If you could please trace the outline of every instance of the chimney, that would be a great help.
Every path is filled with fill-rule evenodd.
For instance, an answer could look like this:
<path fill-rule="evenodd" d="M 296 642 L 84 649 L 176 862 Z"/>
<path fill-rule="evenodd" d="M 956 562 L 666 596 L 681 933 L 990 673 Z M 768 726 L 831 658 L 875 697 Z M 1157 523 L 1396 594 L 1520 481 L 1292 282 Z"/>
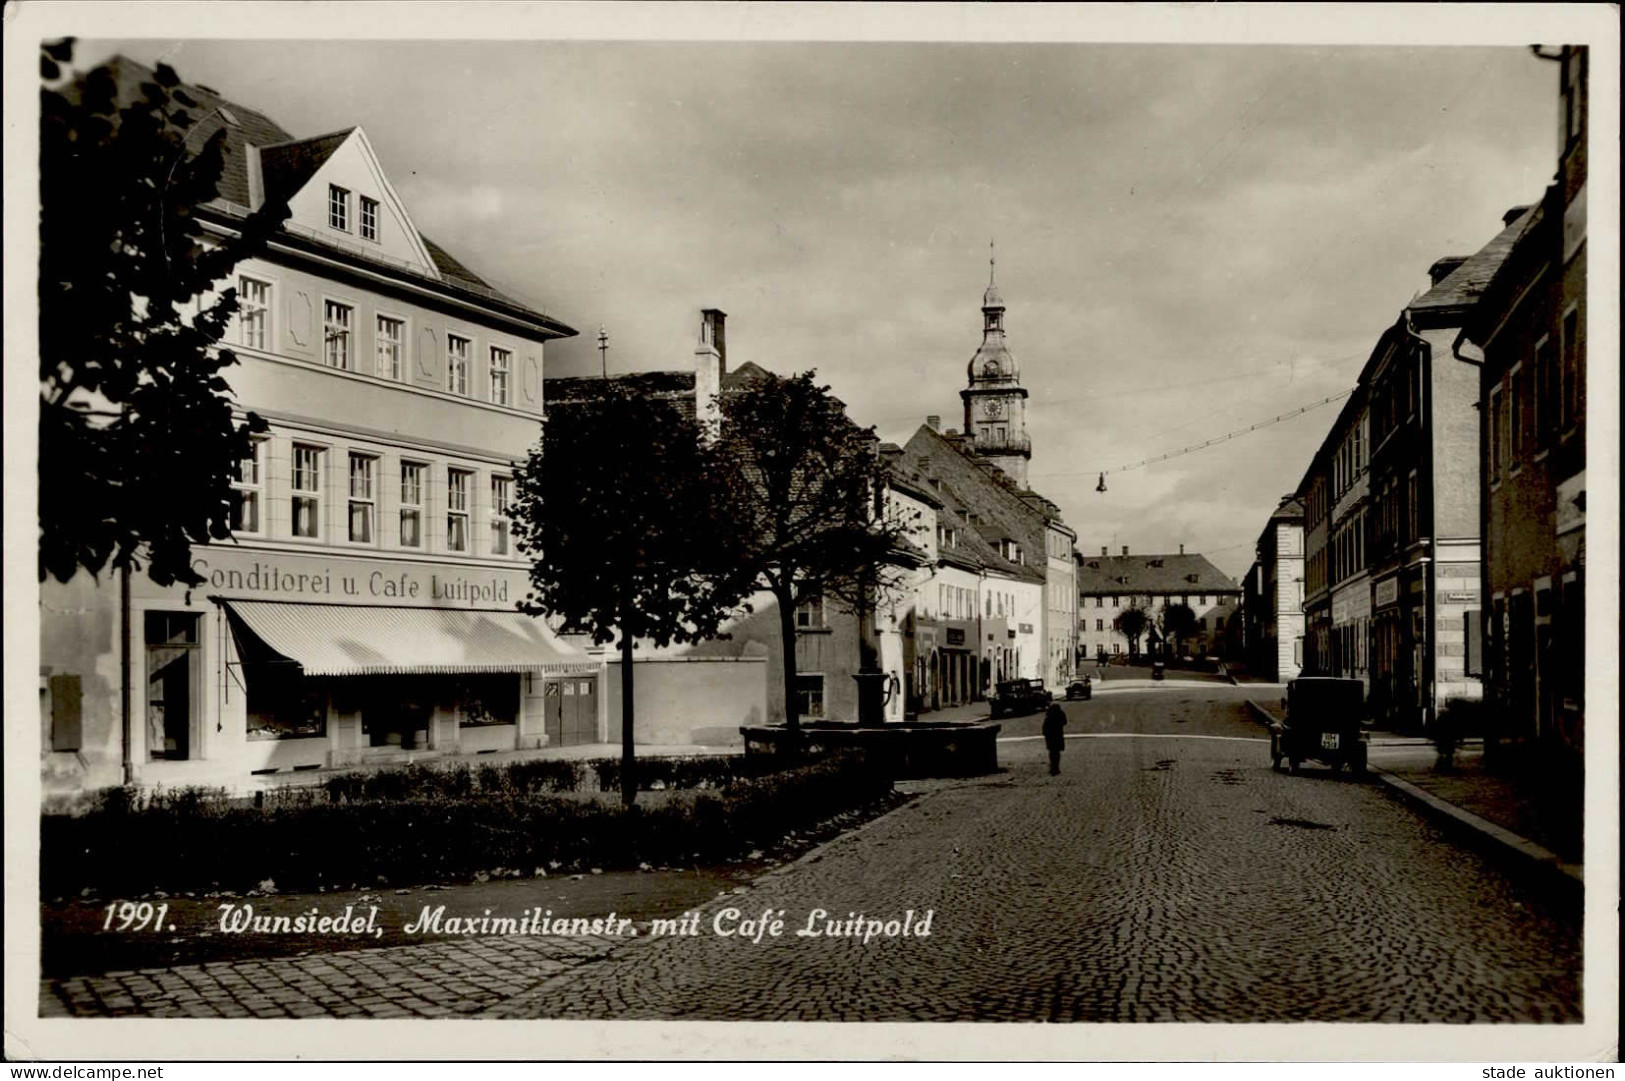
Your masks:
<path fill-rule="evenodd" d="M 941 415 L 928 415 L 926 418 L 926 424 L 933 432 L 940 432 L 941 428 Z"/>
<path fill-rule="evenodd" d="M 701 338 L 702 344 L 709 343 L 720 359 L 722 371 L 726 372 L 725 312 L 713 308 L 702 310 L 702 327 Z"/>
<path fill-rule="evenodd" d="M 1180 543 L 1178 546 L 1180 555 L 1185 555 L 1185 547 L 1183 543 Z"/>
<path fill-rule="evenodd" d="M 1467 256 L 1450 256 L 1439 259 L 1430 267 L 1428 272 L 1431 285 L 1437 285 L 1463 264 L 1466 260 Z"/>
<path fill-rule="evenodd" d="M 720 424 L 720 408 L 721 380 L 726 370 L 724 329 L 725 313 L 717 309 L 703 309 L 700 335 L 695 350 L 695 403 L 696 417 L 702 425 Z"/>
<path fill-rule="evenodd" d="M 1532 208 L 1529 204 L 1522 206 L 1515 206 L 1506 211 L 1502 217 L 1503 226 L 1509 226 Z"/>
<path fill-rule="evenodd" d="M 1101 557 L 1108 557 L 1108 546 L 1101 546 Z"/>
<path fill-rule="evenodd" d="M 1129 546 L 1123 545 L 1121 549 L 1123 557 L 1129 556 Z"/>

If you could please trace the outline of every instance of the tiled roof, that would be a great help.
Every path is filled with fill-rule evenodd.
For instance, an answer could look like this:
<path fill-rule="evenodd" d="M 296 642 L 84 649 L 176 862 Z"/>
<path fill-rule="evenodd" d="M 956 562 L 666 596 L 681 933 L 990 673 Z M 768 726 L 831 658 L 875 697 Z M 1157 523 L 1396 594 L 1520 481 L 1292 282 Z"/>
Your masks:
<path fill-rule="evenodd" d="M 1534 218 L 1534 207 L 1528 207 L 1515 218 L 1492 240 L 1424 294 L 1407 305 L 1407 309 L 1414 314 L 1441 316 L 1460 314 L 1472 306 L 1483 293 L 1523 232 Z"/>
<path fill-rule="evenodd" d="M 633 393 L 673 402 L 684 417 L 691 420 L 696 416 L 694 388 L 695 378 L 693 371 L 662 370 L 621 374 L 608 377 L 608 383 Z M 550 412 L 571 407 L 591 399 L 606 384 L 602 376 L 571 376 L 567 377 L 544 377 L 543 390 L 544 407 Z"/>
<path fill-rule="evenodd" d="M 722 390 L 733 390 L 755 385 L 774 375 L 752 361 L 748 361 L 738 367 L 725 371 L 721 380 Z"/>
<path fill-rule="evenodd" d="M 1078 556 L 1077 585 L 1079 594 L 1196 594 L 1240 591 L 1237 583 L 1200 554 L 1155 554 L 1115 556 Z"/>
<path fill-rule="evenodd" d="M 355 130 L 351 127 L 340 131 L 307 139 L 294 140 L 260 148 L 262 177 L 267 200 L 286 200 L 300 190 Z"/>
<path fill-rule="evenodd" d="M 355 128 L 299 140 L 263 114 L 191 83 L 178 86 L 198 104 L 186 112 L 195 122 L 187 137 L 188 146 L 201 148 L 216 131 L 225 128 L 224 163 L 217 189 L 217 199 L 243 209 L 254 206 L 248 177 L 247 148 L 250 144 L 261 151 L 261 175 L 267 197 L 285 197 L 300 188 Z M 426 236 L 420 236 L 445 283 L 537 317 L 572 335 L 575 331 L 495 288 Z M 108 60 L 122 104 L 141 97 L 141 84 L 155 80 L 154 70 L 121 54 Z M 354 257 L 354 250 L 327 245 Z M 391 263 L 362 258 L 397 270 Z"/>
<path fill-rule="evenodd" d="M 1527 284 L 1549 259 L 1556 258 L 1551 249 L 1561 243 L 1562 187 L 1555 184 L 1548 187 L 1541 203 L 1535 205 L 1507 257 L 1483 291 L 1468 323 L 1470 337 L 1479 344 L 1508 313 Z"/>
<path fill-rule="evenodd" d="M 608 384 L 639 394 L 666 396 L 685 395 L 692 397 L 696 377 L 692 371 L 670 370 L 658 370 L 620 374 L 607 378 Z M 544 379 L 544 398 L 548 403 L 585 400 L 592 397 L 607 381 L 601 376 L 571 376 L 567 377 L 548 377 Z"/>
<path fill-rule="evenodd" d="M 1031 498 L 1016 489 L 1001 470 L 970 453 L 962 443 L 922 424 L 904 447 L 904 459 L 910 467 L 935 480 L 945 503 L 957 504 L 966 529 L 986 549 L 987 557 L 1029 579 L 1044 581 L 1042 562 L 1046 557 L 1046 523 L 1051 515 L 1044 509 L 1054 507 L 1041 497 Z M 1012 565 L 996 554 L 983 538 L 995 539 L 1010 538 L 1037 564 Z M 969 520 L 973 514 L 977 520 L 973 528 Z"/>
<path fill-rule="evenodd" d="M 1298 520 L 1303 518 L 1304 514 L 1302 503 L 1294 496 L 1283 499 L 1271 516 L 1271 520 L 1281 519 L 1286 520 Z"/>
<path fill-rule="evenodd" d="M 222 126 L 226 130 L 223 171 L 218 186 L 220 197 L 243 206 L 251 205 L 246 160 L 246 145 L 264 146 L 291 141 L 293 136 L 263 114 L 225 99 L 216 93 L 191 84 L 180 86 L 198 105 L 186 111 L 195 123 L 187 138 L 188 145 L 201 148 Z M 124 56 L 116 55 L 106 63 L 117 85 L 117 100 L 123 105 L 141 98 L 141 85 L 155 80 L 155 70 Z M 228 123 L 220 109 L 225 110 L 237 123 Z"/>

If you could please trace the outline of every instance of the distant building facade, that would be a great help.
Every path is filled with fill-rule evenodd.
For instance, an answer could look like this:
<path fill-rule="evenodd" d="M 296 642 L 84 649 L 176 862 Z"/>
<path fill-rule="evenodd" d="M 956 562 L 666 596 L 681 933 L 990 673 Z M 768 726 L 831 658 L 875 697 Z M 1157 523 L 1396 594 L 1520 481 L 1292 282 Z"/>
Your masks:
<path fill-rule="evenodd" d="M 1052 504 L 1017 488 L 1003 471 L 974 452 L 969 442 L 956 432 L 941 433 L 934 416 L 898 451 L 896 468 L 939 502 L 934 541 L 934 573 L 919 582 L 916 627 L 916 685 L 921 713 L 984 699 L 994 683 L 1011 678 L 1059 679 L 1050 666 L 1046 620 L 1047 552 L 1063 543 L 1070 545 L 1071 533 Z"/>
<path fill-rule="evenodd" d="M 1303 661 L 1305 619 L 1303 606 L 1304 568 L 1304 518 L 1302 506 L 1293 495 L 1282 499 L 1257 540 L 1255 562 L 1249 573 L 1245 600 L 1248 636 L 1246 664 L 1251 672 L 1266 679 L 1283 682 L 1297 677 Z"/>
<path fill-rule="evenodd" d="M 1451 698 L 1480 699 L 1483 687 L 1467 670 L 1468 629 L 1480 610 L 1478 373 L 1453 359 L 1453 345 L 1475 304 L 1529 222 L 1528 208 L 1515 208 L 1504 216 L 1502 232 L 1472 256 L 1441 259 L 1430 268 L 1431 288 L 1414 300 L 1379 339 L 1360 377 L 1368 402 L 1370 457 L 1367 557 L 1372 589 L 1371 704 L 1374 716 L 1401 727 L 1427 728 Z"/>
<path fill-rule="evenodd" d="M 1456 366 L 1477 379 L 1476 396 L 1481 448 L 1478 491 L 1483 513 L 1483 670 L 1493 736 L 1556 750 L 1578 768 L 1583 755 L 1585 698 L 1586 246 L 1588 49 L 1566 46 L 1558 51 L 1561 110 L 1558 178 L 1524 220 L 1508 257 L 1490 282 L 1456 344 L 1456 356 L 1478 367 Z"/>
<path fill-rule="evenodd" d="M 1143 634 L 1137 646 L 1142 653 L 1161 636 L 1156 627 L 1161 610 L 1171 604 L 1186 604 L 1197 619 L 1195 634 L 1184 642 L 1184 648 L 1198 656 L 1220 652 L 1231 621 L 1235 619 L 1241 600 L 1241 587 L 1199 553 L 1187 554 L 1181 544 L 1179 552 L 1131 555 L 1125 545 L 1118 556 L 1101 547 L 1100 556 L 1077 555 L 1078 645 L 1080 661 L 1130 654 L 1135 646 L 1121 630 L 1117 619 L 1126 609 L 1139 608 L 1147 613 L 1149 634 Z"/>
<path fill-rule="evenodd" d="M 1369 501 L 1368 463 L 1370 439 L 1365 389 L 1362 385 L 1350 396 L 1316 454 L 1297 493 L 1304 510 L 1304 600 L 1305 626 L 1304 673 L 1368 680 L 1371 592 L 1366 560 L 1366 536 Z"/>

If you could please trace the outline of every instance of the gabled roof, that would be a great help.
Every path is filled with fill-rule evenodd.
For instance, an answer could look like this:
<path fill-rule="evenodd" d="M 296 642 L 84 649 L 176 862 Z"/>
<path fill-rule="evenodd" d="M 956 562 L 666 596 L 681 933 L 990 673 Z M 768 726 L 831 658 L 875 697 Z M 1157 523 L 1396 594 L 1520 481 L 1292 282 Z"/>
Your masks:
<path fill-rule="evenodd" d="M 773 374 L 752 361 L 748 361 L 736 368 L 725 371 L 721 380 L 722 390 L 730 390 L 753 386 L 773 377 Z"/>
<path fill-rule="evenodd" d="M 1465 329 L 1473 342 L 1483 347 L 1486 338 L 1493 338 L 1496 326 L 1510 314 L 1528 284 L 1548 261 L 1561 257 L 1563 206 L 1561 185 L 1553 184 L 1547 188 L 1541 202 L 1535 205 L 1508 255 L 1481 294 Z"/>
<path fill-rule="evenodd" d="M 1077 555 L 1077 587 L 1080 594 L 1208 594 L 1240 591 L 1238 584 L 1199 553 L 1159 554 L 1144 555 L 1094 556 Z"/>
<path fill-rule="evenodd" d="M 218 187 L 220 197 L 243 206 L 251 205 L 246 145 L 264 146 L 293 140 L 291 134 L 260 112 L 227 100 L 215 92 L 192 84 L 176 87 L 196 102 L 196 107 L 185 110 L 194 123 L 187 140 L 188 145 L 201 148 L 220 129 L 225 128 L 224 165 Z M 123 55 L 116 55 L 105 63 L 115 82 L 118 102 L 123 106 L 141 98 L 141 84 L 155 81 L 155 70 Z"/>
<path fill-rule="evenodd" d="M 352 127 L 343 130 L 307 139 L 293 140 L 260 148 L 261 167 L 266 200 L 284 200 L 290 198 L 305 185 L 356 129 Z"/>
<path fill-rule="evenodd" d="M 951 485 L 939 480 L 938 491 L 943 504 L 938 520 L 945 519 L 954 531 L 954 544 L 938 544 L 939 560 L 962 566 L 972 570 L 986 571 L 1029 582 L 1044 582 L 1043 570 L 1030 565 L 1018 564 L 1004 558 L 971 521 L 969 505 Z"/>
<path fill-rule="evenodd" d="M 284 197 L 299 189 L 354 131 L 356 127 L 300 140 L 259 111 L 228 100 L 212 89 L 184 83 L 170 91 L 173 97 L 178 91 L 197 103 L 185 111 L 193 123 L 187 135 L 187 146 L 200 149 L 216 132 L 224 129 L 223 166 L 215 201 L 229 217 L 239 217 L 255 206 L 249 175 L 249 146 L 259 149 L 261 181 L 267 196 Z M 442 278 L 441 283 L 483 302 L 493 300 L 544 324 L 550 333 L 562 337 L 574 336 L 575 330 L 497 289 L 427 237 L 418 234 Z M 116 54 L 106 64 L 114 79 L 121 105 L 140 99 L 142 84 L 155 81 L 155 70 L 125 56 Z M 354 250 L 324 243 L 319 237 L 299 235 L 301 244 L 315 244 L 377 268 L 400 273 L 401 268 L 390 262 L 358 255 Z"/>
<path fill-rule="evenodd" d="M 945 436 L 928 425 L 921 425 L 903 449 L 909 464 L 937 481 L 942 488 L 950 490 L 964 503 L 967 515 L 973 514 L 1019 544 L 1033 564 L 1042 565 L 1047 553 L 1045 533 L 1048 522 L 1060 520 L 1053 505 L 1036 494 L 1019 491 L 1001 470 L 972 453 L 962 438 Z"/>
<path fill-rule="evenodd" d="M 1406 306 L 1409 312 L 1437 325 L 1448 323 L 1447 316 L 1458 322 L 1483 294 L 1518 239 L 1534 218 L 1534 207 L 1526 207 L 1492 240 L 1424 294 Z"/>

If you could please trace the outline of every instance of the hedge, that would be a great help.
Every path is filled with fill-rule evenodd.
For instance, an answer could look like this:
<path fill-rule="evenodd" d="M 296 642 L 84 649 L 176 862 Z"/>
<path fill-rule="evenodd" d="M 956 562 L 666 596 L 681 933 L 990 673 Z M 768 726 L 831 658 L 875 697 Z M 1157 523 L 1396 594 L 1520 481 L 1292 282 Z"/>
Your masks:
<path fill-rule="evenodd" d="M 250 890 L 269 878 L 280 891 L 384 885 L 400 886 L 462 880 L 496 869 L 617 869 L 726 860 L 882 798 L 893 788 L 889 775 L 856 755 L 843 755 L 755 778 L 733 774 L 724 787 L 675 791 L 657 806 L 625 808 L 617 803 L 537 793 L 549 772 L 511 767 L 486 770 L 383 770 L 356 788 L 335 778 L 328 785 L 282 791 L 259 807 L 218 790 L 188 789 L 134 797 L 129 789 L 111 789 L 85 814 L 42 816 L 41 893 L 47 897 L 81 894 L 86 889 L 107 896 L 133 896 L 154 891 Z M 697 781 L 705 772 L 697 768 L 686 776 Z"/>

